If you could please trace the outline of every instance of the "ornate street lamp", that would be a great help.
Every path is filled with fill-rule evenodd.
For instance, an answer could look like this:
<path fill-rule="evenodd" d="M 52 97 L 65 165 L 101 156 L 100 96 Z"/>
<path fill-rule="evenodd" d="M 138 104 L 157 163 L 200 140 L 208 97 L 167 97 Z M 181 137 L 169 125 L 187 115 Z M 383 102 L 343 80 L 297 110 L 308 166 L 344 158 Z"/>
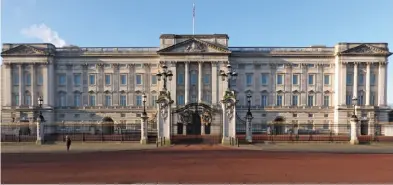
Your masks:
<path fill-rule="evenodd" d="M 43 98 L 40 96 L 38 99 L 38 103 L 40 111 L 39 112 L 39 117 L 41 122 L 44 122 L 45 120 L 42 114 L 42 110 L 41 112 L 43 103 Z"/>
<path fill-rule="evenodd" d="M 252 98 L 251 94 L 248 94 L 247 97 L 248 106 L 248 110 L 245 119 L 246 117 L 246 139 L 250 144 L 252 141 L 252 126 L 251 122 L 253 118 L 252 114 L 250 110 L 251 106 L 251 98 Z"/>
<path fill-rule="evenodd" d="M 228 64 L 227 67 L 227 72 L 223 71 L 225 70 L 220 70 L 220 76 L 222 77 L 222 81 L 223 81 L 227 80 L 228 84 L 228 88 L 227 91 L 230 91 L 230 80 L 236 80 L 237 74 L 233 69 L 232 71 L 232 68 L 230 64 Z"/>
<path fill-rule="evenodd" d="M 353 115 L 356 115 L 356 109 L 357 101 L 358 99 L 354 96 L 352 99 L 353 111 Z"/>
<path fill-rule="evenodd" d="M 148 118 L 146 110 L 146 105 L 147 97 L 144 93 L 142 97 L 143 105 L 144 108 L 143 111 L 141 118 L 142 118 L 141 131 L 141 138 L 140 143 L 143 144 L 147 144 L 147 120 Z"/>
<path fill-rule="evenodd" d="M 172 79 L 172 77 L 173 75 L 171 70 L 168 70 L 168 67 L 165 65 L 163 65 L 162 68 L 163 72 L 161 73 L 160 74 L 160 70 L 156 75 L 158 79 L 158 81 L 160 81 L 162 76 L 162 78 L 164 83 L 163 84 L 163 90 L 166 91 L 167 89 L 167 78 L 170 82 Z"/>

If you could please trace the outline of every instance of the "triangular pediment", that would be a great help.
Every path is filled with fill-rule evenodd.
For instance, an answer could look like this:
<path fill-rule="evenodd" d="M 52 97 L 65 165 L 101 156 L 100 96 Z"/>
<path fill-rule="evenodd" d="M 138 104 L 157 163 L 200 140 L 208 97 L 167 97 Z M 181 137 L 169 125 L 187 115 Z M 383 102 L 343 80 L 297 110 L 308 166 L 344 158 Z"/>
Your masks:
<path fill-rule="evenodd" d="M 48 53 L 42 49 L 37 48 L 32 46 L 24 45 L 20 45 L 13 48 L 6 50 L 1 53 L 2 57 L 4 54 L 5 56 L 14 55 L 18 56 L 19 55 L 48 55 Z"/>
<path fill-rule="evenodd" d="M 168 47 L 162 49 L 158 51 L 157 52 L 157 53 L 162 54 L 169 53 L 167 54 L 173 53 L 173 54 L 177 53 L 184 54 L 188 54 L 207 53 L 212 53 L 212 54 L 216 53 L 220 53 L 224 54 L 227 53 L 231 53 L 226 47 L 221 45 L 212 43 L 198 39 L 194 38 L 187 40 Z"/>
<path fill-rule="evenodd" d="M 341 54 L 356 55 L 391 55 L 392 53 L 382 48 L 368 44 L 361 44 L 361 45 L 351 48 L 342 52 L 341 53 Z"/>

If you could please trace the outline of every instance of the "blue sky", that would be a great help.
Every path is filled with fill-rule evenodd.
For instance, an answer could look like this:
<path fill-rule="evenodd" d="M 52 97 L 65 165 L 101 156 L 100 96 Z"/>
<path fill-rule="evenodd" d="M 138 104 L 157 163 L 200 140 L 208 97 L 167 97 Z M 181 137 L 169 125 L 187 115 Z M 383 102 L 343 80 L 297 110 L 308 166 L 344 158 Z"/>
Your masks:
<path fill-rule="evenodd" d="M 195 33 L 200 34 L 225 33 L 230 36 L 230 46 L 299 46 L 322 45 L 332 46 L 338 42 L 388 42 L 393 49 L 393 0 L 246 0 L 239 1 L 223 0 L 82 0 L 2 0 L 1 11 L 1 42 L 53 42 L 57 45 L 70 44 L 82 46 L 159 46 L 159 35 L 163 33 L 186 34 L 192 33 L 192 2 L 196 3 L 196 10 Z M 388 72 L 388 102 L 393 103 L 393 70 L 393 64 L 390 62 Z"/>

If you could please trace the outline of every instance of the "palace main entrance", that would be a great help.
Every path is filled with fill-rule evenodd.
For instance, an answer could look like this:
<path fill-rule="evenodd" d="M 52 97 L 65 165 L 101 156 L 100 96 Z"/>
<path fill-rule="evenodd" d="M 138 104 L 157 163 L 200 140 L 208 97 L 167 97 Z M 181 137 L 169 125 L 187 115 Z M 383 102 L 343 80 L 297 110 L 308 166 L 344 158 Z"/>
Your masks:
<path fill-rule="evenodd" d="M 171 142 L 175 144 L 220 144 L 222 137 L 222 127 L 221 110 L 208 104 L 200 103 L 191 103 L 183 107 L 172 110 L 173 118 L 171 124 Z"/>

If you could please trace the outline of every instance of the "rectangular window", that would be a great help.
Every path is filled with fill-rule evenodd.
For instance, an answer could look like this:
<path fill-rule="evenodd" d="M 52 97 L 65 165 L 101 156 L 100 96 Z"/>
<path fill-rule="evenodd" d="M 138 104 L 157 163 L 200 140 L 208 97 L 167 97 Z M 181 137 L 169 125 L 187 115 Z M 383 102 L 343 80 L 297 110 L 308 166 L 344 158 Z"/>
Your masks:
<path fill-rule="evenodd" d="M 196 85 L 197 81 L 197 74 L 191 74 L 191 85 Z"/>
<path fill-rule="evenodd" d="M 323 125 L 323 129 L 327 129 L 325 130 L 329 129 L 329 121 L 327 120 L 325 120 Z"/>
<path fill-rule="evenodd" d="M 96 84 L 95 80 L 96 82 L 95 78 L 95 74 L 90 74 L 89 77 L 89 84 L 91 85 L 95 85 Z"/>
<path fill-rule="evenodd" d="M 308 66 L 307 64 L 308 68 L 312 68 L 316 66 L 313 64 L 308 64 Z"/>
<path fill-rule="evenodd" d="M 364 81 L 364 75 L 363 74 L 359 74 L 358 79 L 358 85 L 363 85 Z"/>
<path fill-rule="evenodd" d="M 278 63 L 277 68 L 284 68 L 284 64 L 279 64 Z"/>
<path fill-rule="evenodd" d="M 111 106 L 112 101 L 111 100 L 111 96 L 110 95 L 106 95 L 105 98 L 105 106 Z"/>
<path fill-rule="evenodd" d="M 185 104 L 184 100 L 184 96 L 183 95 L 179 95 L 177 98 L 177 104 L 180 105 L 184 105 Z"/>
<path fill-rule="evenodd" d="M 330 75 L 324 75 L 324 85 L 330 85 Z"/>
<path fill-rule="evenodd" d="M 314 75 L 313 74 L 309 74 L 308 77 L 308 83 L 309 85 L 313 85 L 314 83 Z"/>
<path fill-rule="evenodd" d="M 14 105 L 19 105 L 19 95 L 14 95 Z"/>
<path fill-rule="evenodd" d="M 26 73 L 25 80 L 25 85 L 30 86 L 31 84 L 31 75 L 29 72 L 27 75 Z"/>
<path fill-rule="evenodd" d="M 90 95 L 89 98 L 89 102 L 90 106 L 95 106 L 96 104 L 96 100 L 95 102 L 96 99 L 94 95 Z"/>
<path fill-rule="evenodd" d="M 62 93 L 60 95 L 60 106 L 62 107 L 66 106 L 66 94 Z"/>
<path fill-rule="evenodd" d="M 204 101 L 206 102 L 211 103 L 211 101 L 210 94 L 205 94 L 204 97 Z"/>
<path fill-rule="evenodd" d="M 267 85 L 268 83 L 268 74 L 261 74 L 261 84 L 263 85 Z"/>
<path fill-rule="evenodd" d="M 89 69 L 95 69 L 96 67 L 96 65 L 94 64 L 90 64 L 88 65 Z"/>
<path fill-rule="evenodd" d="M 197 102 L 197 99 L 195 95 L 191 96 L 191 102 Z"/>
<path fill-rule="evenodd" d="M 310 95 L 308 97 L 308 106 L 311 106 L 309 107 L 314 106 L 314 96 Z"/>
<path fill-rule="evenodd" d="M 327 106 L 325 107 L 330 106 L 330 97 L 328 96 L 324 96 L 324 106 Z"/>
<path fill-rule="evenodd" d="M 13 76 L 13 84 L 15 85 L 19 85 L 19 74 L 18 73 L 14 73 Z"/>
<path fill-rule="evenodd" d="M 66 85 L 66 75 L 64 74 L 59 74 L 58 79 L 58 84 L 61 85 Z"/>
<path fill-rule="evenodd" d="M 346 98 L 346 105 L 352 105 L 352 95 L 347 95 Z"/>
<path fill-rule="evenodd" d="M 277 84 L 279 85 L 283 85 L 283 76 L 284 75 L 280 74 L 278 75 L 277 76 Z"/>
<path fill-rule="evenodd" d="M 43 76 L 40 72 L 38 75 L 37 73 L 37 85 L 43 85 Z"/>
<path fill-rule="evenodd" d="M 78 107 L 81 106 L 81 95 L 79 94 L 74 94 L 74 106 Z"/>
<path fill-rule="evenodd" d="M 376 74 L 372 73 L 369 75 L 371 75 L 370 78 L 370 85 L 374 86 L 376 82 Z"/>
<path fill-rule="evenodd" d="M 298 97 L 299 96 L 296 95 L 292 96 L 292 106 L 298 106 Z"/>
<path fill-rule="evenodd" d="M 268 106 L 267 95 L 262 95 L 261 98 L 261 106 L 264 107 Z"/>
<path fill-rule="evenodd" d="M 370 95 L 370 104 L 372 107 L 375 103 L 375 92 L 371 92 Z"/>
<path fill-rule="evenodd" d="M 180 73 L 179 73 L 177 77 L 177 84 L 180 85 L 184 85 L 184 74 Z"/>
<path fill-rule="evenodd" d="M 277 106 L 282 106 L 282 100 L 283 96 L 281 95 L 277 95 L 277 101 L 276 102 Z"/>
<path fill-rule="evenodd" d="M 247 86 L 251 86 L 252 84 L 252 82 L 253 74 L 246 74 L 246 82 Z"/>
<path fill-rule="evenodd" d="M 151 100 L 151 104 L 154 108 L 156 106 L 157 96 L 156 95 L 152 95 L 154 96 L 150 96 L 152 97 Z"/>
<path fill-rule="evenodd" d="M 151 83 L 152 85 L 156 85 L 157 83 L 157 76 L 156 75 L 152 75 L 151 78 Z"/>
<path fill-rule="evenodd" d="M 121 74 L 120 77 L 120 84 L 123 85 L 127 85 L 127 74 Z"/>
<path fill-rule="evenodd" d="M 74 74 L 74 85 L 77 86 L 81 85 L 81 74 Z"/>
<path fill-rule="evenodd" d="M 357 104 L 360 105 L 364 105 L 364 102 L 363 95 L 361 95 L 358 97 L 358 101 Z"/>
<path fill-rule="evenodd" d="M 111 83 L 111 75 L 109 74 L 105 74 L 105 85 L 110 85 Z"/>
<path fill-rule="evenodd" d="M 204 80 L 204 84 L 208 85 L 209 83 L 210 85 L 210 74 L 205 74 L 203 80 Z"/>
<path fill-rule="evenodd" d="M 136 77 L 136 84 L 138 85 L 142 85 L 142 75 L 141 74 L 137 74 Z"/>
<path fill-rule="evenodd" d="M 142 106 L 142 96 L 141 95 L 137 95 L 136 98 L 136 105 L 138 106 Z"/>
<path fill-rule="evenodd" d="M 127 100 L 126 95 L 120 95 L 120 106 L 126 106 L 127 104 Z"/>
<path fill-rule="evenodd" d="M 353 74 L 348 73 L 346 77 L 346 84 L 348 85 L 352 85 L 353 81 L 352 78 L 353 80 Z"/>
<path fill-rule="evenodd" d="M 298 74 L 294 74 L 292 80 L 293 84 L 292 82 L 293 85 L 298 85 L 299 84 L 298 79 L 299 75 Z"/>

